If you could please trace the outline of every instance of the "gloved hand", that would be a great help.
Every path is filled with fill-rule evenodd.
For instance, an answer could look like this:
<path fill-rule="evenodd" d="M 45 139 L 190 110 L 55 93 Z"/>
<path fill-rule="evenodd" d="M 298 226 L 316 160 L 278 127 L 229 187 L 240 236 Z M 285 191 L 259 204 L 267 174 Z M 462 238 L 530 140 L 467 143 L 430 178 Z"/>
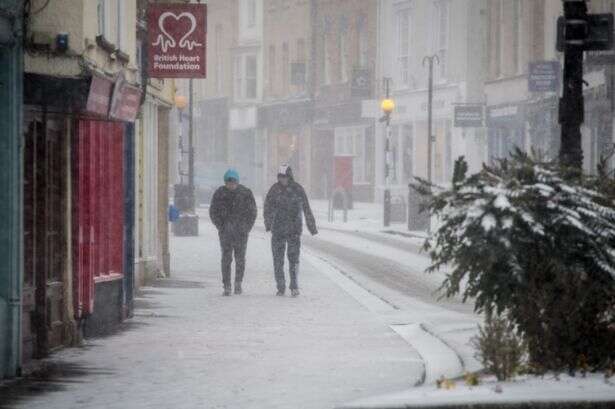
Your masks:
<path fill-rule="evenodd" d="M 313 236 L 318 234 L 318 230 L 317 230 L 316 226 L 308 226 L 308 229 L 311 235 Z"/>

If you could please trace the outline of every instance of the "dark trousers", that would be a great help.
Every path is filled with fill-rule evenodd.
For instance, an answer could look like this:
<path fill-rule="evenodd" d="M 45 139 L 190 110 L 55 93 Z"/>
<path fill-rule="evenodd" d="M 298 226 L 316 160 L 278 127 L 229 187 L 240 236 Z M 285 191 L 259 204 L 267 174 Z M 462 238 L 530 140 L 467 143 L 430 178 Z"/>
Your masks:
<path fill-rule="evenodd" d="M 298 283 L 297 278 L 299 266 L 300 246 L 300 235 L 283 236 L 272 234 L 272 249 L 274 265 L 274 272 L 278 290 L 285 290 L 284 258 L 286 253 L 289 263 L 290 289 L 298 289 Z"/>
<path fill-rule="evenodd" d="M 246 252 L 248 239 L 248 234 L 226 234 L 219 234 L 222 254 L 221 267 L 224 287 L 231 286 L 231 266 L 234 255 L 235 263 L 235 283 L 241 283 L 244 277 Z"/>

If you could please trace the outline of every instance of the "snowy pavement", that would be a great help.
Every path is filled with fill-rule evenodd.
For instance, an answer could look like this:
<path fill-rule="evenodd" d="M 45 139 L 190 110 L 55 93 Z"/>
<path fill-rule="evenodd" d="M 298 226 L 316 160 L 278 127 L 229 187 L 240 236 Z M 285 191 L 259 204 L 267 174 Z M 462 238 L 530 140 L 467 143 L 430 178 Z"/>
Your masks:
<path fill-rule="evenodd" d="M 341 285 L 306 261 L 312 256 L 306 254 L 301 267 L 300 284 L 303 293 L 299 298 L 275 297 L 269 242 L 265 235 L 257 232 L 250 239 L 244 296 L 221 297 L 218 244 L 216 235 L 209 224 L 202 222 L 200 238 L 172 238 L 173 263 L 171 279 L 158 281 L 155 286 L 145 288 L 136 303 L 135 317 L 127 322 L 123 331 L 108 337 L 90 340 L 82 347 L 59 351 L 49 361 L 53 368 L 45 379 L 26 383 L 10 392 L 0 390 L 0 407 L 37 409 L 110 408 L 331 408 L 350 401 L 406 389 L 420 381 L 423 374 L 423 363 L 418 353 L 382 320 L 382 314 L 364 306 Z"/>

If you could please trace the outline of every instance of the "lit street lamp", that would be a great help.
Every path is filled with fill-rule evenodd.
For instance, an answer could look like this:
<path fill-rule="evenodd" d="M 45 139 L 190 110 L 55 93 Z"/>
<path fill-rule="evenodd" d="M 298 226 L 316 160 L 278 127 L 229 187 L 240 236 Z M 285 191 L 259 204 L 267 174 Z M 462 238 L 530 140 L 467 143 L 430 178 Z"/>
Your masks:
<path fill-rule="evenodd" d="M 391 213 L 391 198 L 390 183 L 391 161 L 391 150 L 390 152 L 391 134 L 390 123 L 391 115 L 395 108 L 395 104 L 394 100 L 390 98 L 390 78 L 384 78 L 385 88 L 385 99 L 382 100 L 381 104 L 381 108 L 384 114 L 380 121 L 386 124 L 385 132 L 386 136 L 385 149 L 385 183 L 383 207 L 383 224 L 386 228 L 390 225 Z"/>

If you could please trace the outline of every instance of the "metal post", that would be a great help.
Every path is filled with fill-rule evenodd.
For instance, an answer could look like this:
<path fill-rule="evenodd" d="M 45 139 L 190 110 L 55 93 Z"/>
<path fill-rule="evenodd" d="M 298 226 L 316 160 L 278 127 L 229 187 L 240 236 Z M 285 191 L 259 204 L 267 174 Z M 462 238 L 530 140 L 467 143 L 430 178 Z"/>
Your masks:
<path fill-rule="evenodd" d="M 423 63 L 423 67 L 427 61 L 429 65 L 428 101 L 428 122 L 427 143 L 428 149 L 427 168 L 427 179 L 431 184 L 432 180 L 432 167 L 433 145 L 432 123 L 433 119 L 433 78 L 434 60 L 439 65 L 439 59 L 437 55 L 432 55 L 424 58 Z"/>
<path fill-rule="evenodd" d="M 190 199 L 190 207 L 193 212 L 195 209 L 195 197 L 194 174 L 194 150 L 193 141 L 194 143 L 193 134 L 193 117 L 194 113 L 193 98 L 193 80 L 191 77 L 189 80 L 189 120 L 188 151 L 188 179 Z"/>
<path fill-rule="evenodd" d="M 584 120 L 583 75 L 583 47 L 574 43 L 566 44 L 564 50 L 564 67 L 563 92 L 559 107 L 559 121 L 561 125 L 561 136 L 560 159 L 562 164 L 579 173 L 582 171 L 583 157 L 580 127 Z M 587 6 L 585 1 L 564 1 L 564 17 L 568 20 L 582 20 L 587 18 Z"/>
<path fill-rule="evenodd" d="M 427 61 L 429 65 L 428 101 L 428 121 L 427 144 L 428 149 L 427 166 L 427 179 L 430 184 L 432 183 L 432 168 L 433 146 L 433 141 L 434 139 L 432 131 L 433 111 L 433 78 L 434 60 L 439 65 L 439 59 L 437 55 L 431 55 L 433 56 L 428 56 L 423 59 L 423 67 Z M 431 219 L 429 219 L 427 226 L 427 232 L 431 232 Z"/>
<path fill-rule="evenodd" d="M 391 195 L 390 186 L 391 180 L 390 176 L 391 170 L 391 154 L 390 149 L 391 139 L 390 116 L 386 116 L 385 135 L 385 156 L 384 160 L 385 166 L 385 185 L 383 203 L 383 223 L 384 227 L 390 226 L 391 212 Z M 386 99 L 388 99 L 390 95 L 390 78 L 384 78 Z"/>

